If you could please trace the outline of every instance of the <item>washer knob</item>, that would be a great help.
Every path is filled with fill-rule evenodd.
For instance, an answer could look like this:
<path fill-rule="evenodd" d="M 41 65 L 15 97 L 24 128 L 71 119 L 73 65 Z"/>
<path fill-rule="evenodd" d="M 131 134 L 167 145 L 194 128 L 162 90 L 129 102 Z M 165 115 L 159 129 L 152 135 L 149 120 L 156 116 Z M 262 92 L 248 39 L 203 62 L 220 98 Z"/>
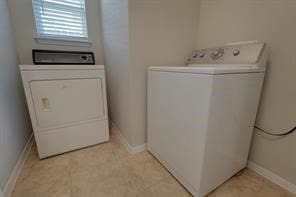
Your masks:
<path fill-rule="evenodd" d="M 205 54 L 204 52 L 200 52 L 199 55 L 200 58 L 202 58 L 206 55 Z"/>
<path fill-rule="evenodd" d="M 238 56 L 240 53 L 240 51 L 238 50 L 234 50 L 233 53 L 234 56 Z"/>
<path fill-rule="evenodd" d="M 219 48 L 213 52 L 211 56 L 213 60 L 216 60 L 223 56 L 224 52 L 224 49 L 223 48 Z"/>
<path fill-rule="evenodd" d="M 218 56 L 220 52 L 218 51 L 220 50 L 215 50 L 217 51 L 214 51 L 213 55 L 216 56 Z"/>

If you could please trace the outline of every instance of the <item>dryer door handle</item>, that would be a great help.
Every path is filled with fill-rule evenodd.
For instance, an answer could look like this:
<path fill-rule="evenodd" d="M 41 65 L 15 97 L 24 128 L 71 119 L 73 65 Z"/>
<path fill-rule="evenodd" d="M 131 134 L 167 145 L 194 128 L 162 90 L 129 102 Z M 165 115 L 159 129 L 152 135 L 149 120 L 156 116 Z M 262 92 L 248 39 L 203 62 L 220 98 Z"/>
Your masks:
<path fill-rule="evenodd" d="M 45 97 L 47 98 L 42 98 L 43 111 L 46 112 L 50 112 L 51 110 L 51 108 L 49 98 Z"/>

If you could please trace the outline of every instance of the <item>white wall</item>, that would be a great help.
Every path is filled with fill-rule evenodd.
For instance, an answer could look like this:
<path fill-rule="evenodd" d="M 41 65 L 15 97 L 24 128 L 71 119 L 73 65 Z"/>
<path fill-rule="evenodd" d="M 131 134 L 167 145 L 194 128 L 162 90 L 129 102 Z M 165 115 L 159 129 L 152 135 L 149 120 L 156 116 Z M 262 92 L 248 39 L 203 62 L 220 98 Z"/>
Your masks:
<path fill-rule="evenodd" d="M 32 130 L 31 129 L 29 117 L 25 103 L 25 99 L 18 69 L 18 64 L 13 36 L 11 29 L 8 12 L 7 4 L 6 0 L 0 0 L 0 91 L 1 89 L 0 96 L 0 190 L 3 190 L 14 168 L 19 157 L 23 150 Z"/>
<path fill-rule="evenodd" d="M 32 64 L 32 49 L 62 50 L 79 51 L 93 51 L 95 54 L 97 64 L 103 64 L 101 37 L 100 15 L 99 8 L 100 5 L 99 0 L 86 0 L 86 7 L 87 15 L 88 29 L 89 39 L 92 43 L 90 47 L 72 46 L 64 46 L 54 45 L 40 44 L 35 41 L 34 37 L 37 35 L 35 25 L 34 15 L 32 5 L 32 0 L 9 0 L 9 7 L 11 12 L 13 28 L 15 32 L 17 48 L 21 64 Z"/>
<path fill-rule="evenodd" d="M 116 125 L 129 142 L 132 141 L 131 118 L 131 106 L 130 71 L 130 51 L 129 32 L 130 34 L 129 25 L 128 0 L 101 0 L 101 5 L 102 23 L 103 33 L 104 55 L 107 77 L 108 102 L 109 104 L 110 118 Z"/>
<path fill-rule="evenodd" d="M 147 104 L 146 100 L 147 74 L 147 68 L 150 66 L 184 66 L 188 57 L 196 47 L 199 3 L 199 0 L 141 0 L 130 0 L 130 9 L 131 49 L 132 72 L 131 76 L 133 81 L 132 85 L 133 93 L 131 106 L 133 111 L 132 118 L 132 126 L 135 133 L 134 136 L 134 144 L 137 145 L 143 144 L 146 140 L 146 108 Z"/>
<path fill-rule="evenodd" d="M 116 125 L 131 146 L 134 147 L 144 144 L 146 140 L 146 78 L 148 66 L 162 66 L 169 65 L 173 66 L 184 65 L 189 54 L 195 49 L 197 37 L 196 36 L 197 32 L 198 12 L 199 0 L 123 0 L 102 0 L 101 8 L 102 12 L 104 48 L 107 72 L 107 78 L 111 119 Z"/>
<path fill-rule="evenodd" d="M 227 42 L 247 40 L 261 40 L 268 44 L 269 61 L 268 70 L 265 82 L 263 94 L 258 116 L 257 123 L 260 127 L 270 131 L 283 131 L 288 130 L 296 125 L 296 93 L 295 88 L 296 80 L 295 76 L 296 70 L 296 55 L 295 57 L 296 29 L 295 23 L 296 15 L 296 1 L 292 0 L 266 0 L 262 1 L 246 0 L 202 0 L 198 38 L 198 48 L 221 45 Z M 271 171 L 296 185 L 296 134 L 287 137 L 276 139 L 272 139 L 265 137 L 257 131 L 254 136 L 253 142 L 251 150 L 250 160 Z"/>

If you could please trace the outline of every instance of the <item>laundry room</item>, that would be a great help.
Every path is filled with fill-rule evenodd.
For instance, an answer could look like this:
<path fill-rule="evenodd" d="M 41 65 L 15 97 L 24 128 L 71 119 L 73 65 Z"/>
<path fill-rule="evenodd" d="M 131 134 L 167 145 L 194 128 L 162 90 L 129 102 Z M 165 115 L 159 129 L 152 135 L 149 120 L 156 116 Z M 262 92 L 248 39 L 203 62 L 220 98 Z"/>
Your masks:
<path fill-rule="evenodd" d="M 296 197 L 296 90 L 294 45 L 296 41 L 296 1 L 292 0 L 0 0 L 0 197 L 192 197 Z"/>

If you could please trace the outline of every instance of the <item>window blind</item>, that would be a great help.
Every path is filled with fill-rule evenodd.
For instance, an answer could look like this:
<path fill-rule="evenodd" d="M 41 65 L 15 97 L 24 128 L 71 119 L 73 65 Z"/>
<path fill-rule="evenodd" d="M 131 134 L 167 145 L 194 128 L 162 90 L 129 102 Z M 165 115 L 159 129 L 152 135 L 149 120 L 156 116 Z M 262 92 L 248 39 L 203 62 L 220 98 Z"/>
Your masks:
<path fill-rule="evenodd" d="M 37 32 L 39 36 L 50 37 L 66 38 L 70 38 L 87 39 L 88 36 L 86 19 L 85 2 L 84 0 L 32 0 L 35 17 L 36 25 Z"/>

